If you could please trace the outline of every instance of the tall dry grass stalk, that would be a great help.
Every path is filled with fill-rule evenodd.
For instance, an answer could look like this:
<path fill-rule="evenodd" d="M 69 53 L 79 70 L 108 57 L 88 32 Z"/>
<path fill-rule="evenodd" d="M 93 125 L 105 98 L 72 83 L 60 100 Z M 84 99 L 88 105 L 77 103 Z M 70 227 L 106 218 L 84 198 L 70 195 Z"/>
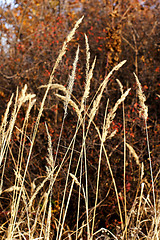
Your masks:
<path fill-rule="evenodd" d="M 62 217 L 62 212 L 64 205 L 65 196 L 67 187 L 69 174 L 72 174 L 70 173 L 70 169 L 73 153 L 73 148 L 75 143 L 76 137 L 77 132 L 80 126 L 83 122 L 83 120 L 81 114 L 84 108 L 84 103 L 89 93 L 90 81 L 92 77 L 94 65 L 95 63 L 92 64 L 92 67 L 90 71 L 89 70 L 89 61 L 90 57 L 89 52 L 89 47 L 87 39 L 87 36 L 86 39 L 86 52 L 87 64 L 88 72 L 86 69 L 86 84 L 87 88 L 84 89 L 86 89 L 86 93 L 85 91 L 81 102 L 81 109 L 80 111 L 76 104 L 71 100 L 69 101 L 72 107 L 73 106 L 74 106 L 78 116 L 78 118 L 75 135 L 74 137 L 74 141 L 72 146 L 72 150 L 70 158 L 66 181 L 64 194 L 63 196 L 62 207 L 61 205 L 60 222 Z M 64 216 L 62 221 L 61 230 L 59 230 L 60 226 L 60 223 L 57 233 L 57 239 L 60 238 L 61 238 L 62 232 L 63 227 L 67 211 L 70 199 L 71 198 L 69 197 L 66 206 Z M 82 152 L 81 152 L 77 167 L 77 171 L 79 166 L 80 160 L 81 162 L 81 167 L 82 165 L 82 159 L 81 159 L 83 152 L 83 148 L 85 145 L 85 139 L 83 136 L 83 143 Z M 72 196 L 71 195 L 73 189 L 74 181 L 72 181 L 72 187 L 71 185 L 69 196 Z M 89 194 L 85 194 L 85 197 L 86 209 L 88 205 L 88 201 L 86 198 L 88 195 Z M 88 218 L 87 216 L 88 235 L 89 237 L 89 229 Z M 79 197 L 80 197 L 81 185 L 80 183 L 79 193 Z M 87 168 L 86 170 L 86 180 L 87 178 Z M 79 213 L 79 207 L 80 205 L 78 203 L 78 211 Z M 64 97 L 60 96 L 61 99 L 64 99 Z M 78 214 L 77 215 L 77 222 L 78 220 Z M 87 179 L 86 181 L 86 186 L 87 186 Z M 85 169 L 86 167 L 86 162 L 85 164 Z M 77 229 L 78 227 L 78 222 L 77 224 Z M 87 213 L 88 213 L 88 209 L 87 208 Z M 80 120 L 80 124 L 79 126 L 79 122 Z M 75 172 L 75 176 L 76 178 L 76 174 Z M 87 187 L 86 187 L 86 191 L 87 191 Z M 76 237 L 77 239 L 77 235 L 76 233 Z M 78 232 L 78 228 L 77 231 L 75 232 Z M 84 135 L 84 130 L 83 133 Z M 81 178 L 80 181 L 81 183 Z M 85 120 L 85 117 L 84 118 Z"/>
<path fill-rule="evenodd" d="M 157 218 L 156 201 L 154 185 L 154 180 L 152 166 L 151 152 L 150 150 L 149 137 L 147 124 L 148 112 L 148 108 L 145 103 L 146 99 L 146 98 L 143 92 L 141 84 L 136 74 L 134 72 L 135 80 L 136 78 L 137 88 L 137 92 L 140 104 L 139 115 L 144 119 L 146 135 L 147 140 L 148 156 L 150 166 L 151 180 L 152 184 L 153 200 L 154 207 L 155 225 L 155 236 L 157 240 L 159 239 L 158 236 L 158 230 L 157 232 L 158 227 Z"/>
<path fill-rule="evenodd" d="M 74 63 L 73 62 L 73 67 L 71 76 L 69 78 L 69 82 L 65 98 L 64 105 L 64 116 L 62 124 L 62 126 L 58 143 L 57 147 L 56 156 L 57 157 L 59 145 L 61 136 L 64 123 L 65 117 L 66 119 L 67 113 L 68 103 L 73 101 L 70 101 L 72 91 L 75 78 L 77 64 L 78 60 L 79 52 L 79 46 L 78 46 Z M 74 143 L 73 145 L 68 168 L 66 180 L 62 203 L 60 215 L 58 228 L 57 232 L 57 236 L 56 239 L 60 238 L 61 239 L 62 232 L 66 214 L 62 217 L 63 210 L 64 206 L 64 202 L 66 197 L 66 194 L 68 183 L 70 171 L 72 161 L 73 151 Z M 62 223 L 61 225 L 61 220 L 63 217 Z"/>
<path fill-rule="evenodd" d="M 117 112 L 118 107 L 125 99 L 131 89 L 129 89 L 123 94 L 122 94 L 121 98 L 118 100 L 113 108 L 113 110 L 112 108 L 108 114 L 107 115 L 108 103 L 106 106 L 105 116 L 104 119 L 103 130 L 101 142 L 100 153 L 98 169 L 97 174 L 97 187 L 96 191 L 95 206 L 93 215 L 92 232 L 92 237 L 93 235 L 93 234 L 95 218 L 96 209 L 98 197 L 99 181 L 100 171 L 102 156 L 102 151 L 104 144 L 105 141 L 108 134 L 108 131 L 112 122 L 116 115 L 116 110 Z M 115 190 L 118 203 L 119 210 L 121 222 L 122 222 L 122 229 L 124 228 L 123 225 L 123 221 L 121 209 L 119 199 L 116 183 L 114 178 L 110 163 L 107 155 L 106 150 L 104 150 L 104 152 L 106 156 L 108 166 L 112 177 L 112 182 L 113 180 Z"/>
<path fill-rule="evenodd" d="M 127 203 L 126 188 L 126 128 L 125 113 L 124 101 L 122 102 L 123 112 L 123 126 L 124 142 L 124 152 L 123 150 L 124 156 L 124 168 L 123 172 L 124 178 L 124 205 L 125 219 L 125 223 L 126 237 L 127 240 Z M 121 83 L 117 78 L 116 80 L 120 88 L 121 95 L 122 94 L 124 93 L 124 89 L 122 84 Z"/>

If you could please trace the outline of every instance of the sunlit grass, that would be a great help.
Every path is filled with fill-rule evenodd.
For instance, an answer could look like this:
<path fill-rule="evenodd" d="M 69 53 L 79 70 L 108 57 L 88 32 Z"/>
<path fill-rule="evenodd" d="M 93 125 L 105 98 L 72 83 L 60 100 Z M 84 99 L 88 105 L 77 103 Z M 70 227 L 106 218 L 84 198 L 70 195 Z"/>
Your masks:
<path fill-rule="evenodd" d="M 104 111 L 104 118 L 102 123 L 102 131 L 100 131 L 94 120 L 98 112 L 104 92 L 114 72 L 119 70 L 126 63 L 125 59 L 112 69 L 104 79 L 92 99 L 89 98 L 92 78 L 96 61 L 96 56 L 91 65 L 89 44 L 87 36 L 85 34 L 86 52 L 86 75 L 84 91 L 80 100 L 75 98 L 72 94 L 76 73 L 77 64 L 79 55 L 79 45 L 76 52 L 72 70 L 67 88 L 57 83 L 53 82 L 55 71 L 63 57 L 66 51 L 68 42 L 72 39 L 83 17 L 77 23 L 66 39 L 63 45 L 54 67 L 47 85 L 41 86 L 45 91 L 34 126 L 32 135 L 28 137 L 28 125 L 32 109 L 36 102 L 36 95 L 27 93 L 27 85 L 20 91 L 18 88 L 15 97 L 12 95 L 5 112 L 0 130 L 0 141 L 1 151 L 0 155 L 1 173 L 1 197 L 5 193 L 10 200 L 10 210 L 5 222 L 1 225 L 0 232 L 2 239 L 6 239 L 10 240 L 15 239 L 54 239 L 58 240 L 63 239 L 98 239 L 99 235 L 106 237 L 105 239 L 159 239 L 160 235 L 159 230 L 159 224 L 158 199 L 156 199 L 154 188 L 154 179 L 152 171 L 152 164 L 149 145 L 149 138 L 147 130 L 147 122 L 148 112 L 145 103 L 145 97 L 142 91 L 140 83 L 136 75 L 135 76 L 138 87 L 138 94 L 140 102 L 140 115 L 145 122 L 152 186 L 146 195 L 144 179 L 144 162 L 140 163 L 139 158 L 135 150 L 127 141 L 125 133 L 125 102 L 131 90 L 131 88 L 125 90 L 119 80 L 116 88 L 120 88 L 121 97 L 115 101 L 115 103 L 111 109 L 109 99 L 106 99 L 106 103 Z M 55 154 L 52 145 L 52 140 L 47 122 L 45 124 L 48 146 L 46 153 L 46 171 L 45 176 L 41 176 L 36 186 L 33 180 L 29 190 L 26 176 L 30 174 L 28 168 L 38 132 L 39 124 L 49 92 L 56 89 L 61 92 L 54 95 L 64 103 L 64 113 L 58 142 Z M 101 169 L 102 161 L 106 161 L 110 174 L 117 204 L 120 223 L 114 232 L 106 228 L 96 230 L 96 215 L 98 206 L 100 206 L 99 197 L 99 190 L 101 183 Z M 112 123 L 115 118 L 121 104 L 123 108 L 124 153 L 124 186 L 123 197 L 118 191 L 116 179 L 112 167 L 105 144 L 106 139 L 110 139 L 111 143 L 116 134 L 116 131 L 111 132 L 111 127 Z M 99 140 L 99 154 L 98 165 L 96 169 L 96 189 L 94 201 L 94 205 L 90 207 L 89 194 L 91 184 L 88 179 L 89 175 L 87 160 L 87 140 L 92 126 L 96 129 Z M 132 154 L 139 169 L 140 173 L 139 185 L 135 187 L 136 194 L 131 207 L 127 206 L 126 175 L 126 169 L 127 149 Z M 67 148 L 63 158 L 59 161 L 58 156 L 60 149 L 61 140 L 70 107 L 74 108 L 76 119 L 77 119 L 73 137 Z M 67 162 L 67 169 L 65 173 L 63 196 L 60 200 L 61 205 L 57 216 L 52 208 L 53 200 L 53 190 L 60 174 L 65 168 Z M 69 205 L 72 198 L 72 194 L 75 186 L 78 188 L 77 195 L 77 209 L 73 209 L 77 212 L 76 227 L 70 230 L 66 222 Z M 8 156 L 10 152 L 14 165 L 14 180 L 13 185 L 6 190 L 4 182 L 4 176 L 7 166 Z M 19 131 L 19 142 L 17 158 L 15 158 L 10 147 L 13 133 L 15 129 Z M 16 128 L 16 124 L 17 116 L 24 104 L 27 112 L 20 128 Z M 76 150 L 77 136 L 81 135 L 81 145 L 76 164 L 73 157 Z M 83 222 L 81 222 L 80 210 L 83 204 L 85 208 Z M 25 150 L 26 139 L 29 140 L 30 146 L 26 156 Z M 150 227 L 146 223 L 150 221 Z M 153 204 L 151 199 L 153 195 Z M 124 202 L 120 200 L 124 198 Z M 77 167 L 72 168 L 73 165 Z"/>

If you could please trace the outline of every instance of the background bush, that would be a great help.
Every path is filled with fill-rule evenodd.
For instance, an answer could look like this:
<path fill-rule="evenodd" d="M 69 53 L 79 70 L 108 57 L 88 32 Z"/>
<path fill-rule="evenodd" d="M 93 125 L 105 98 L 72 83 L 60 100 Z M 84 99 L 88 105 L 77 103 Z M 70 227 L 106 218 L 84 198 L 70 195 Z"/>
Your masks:
<path fill-rule="evenodd" d="M 145 163 L 145 175 L 148 186 L 151 186 L 150 171 L 148 159 L 148 151 L 146 145 L 146 135 L 143 121 L 139 118 L 139 108 L 138 97 L 136 93 L 136 82 L 133 73 L 134 71 L 140 80 L 147 99 L 146 103 L 149 109 L 148 127 L 152 159 L 153 176 L 159 171 L 159 142 L 160 124 L 159 119 L 160 115 L 159 100 L 158 96 L 160 88 L 159 79 L 160 75 L 159 58 L 159 1 L 146 1 L 142 3 L 138 1 L 81 1 L 37 1 L 15 1 L 13 5 L 0 5 L 1 30 L 0 81 L 0 111 L 2 118 L 12 92 L 16 92 L 17 85 L 20 89 L 27 83 L 29 91 L 36 94 L 37 101 L 30 114 L 30 119 L 28 123 L 28 136 L 32 136 L 35 120 L 40 108 L 40 104 L 46 88 L 39 88 L 47 83 L 60 50 L 65 39 L 77 20 L 84 14 L 83 22 L 76 32 L 75 36 L 69 44 L 63 59 L 56 70 L 54 77 L 54 82 L 67 87 L 69 79 L 73 66 L 73 62 L 78 43 L 80 47 L 79 61 L 77 65 L 76 76 L 73 92 L 74 97 L 80 102 L 85 86 L 86 56 L 86 49 L 84 33 L 88 36 L 92 63 L 96 55 L 96 63 L 90 90 L 90 96 L 86 105 L 88 106 L 99 86 L 112 68 L 126 58 L 127 63 L 112 75 L 94 120 L 97 127 L 102 131 L 106 99 L 109 98 L 109 109 L 112 108 L 121 95 L 116 79 L 120 80 L 126 90 L 130 87 L 132 88 L 125 102 L 126 126 L 126 135 L 127 141 L 136 151 L 141 162 Z M 46 155 L 48 144 L 45 122 L 47 122 L 55 154 L 64 115 L 63 102 L 53 93 L 62 93 L 57 90 L 50 90 L 44 107 L 27 175 L 28 191 L 35 178 L 36 185 L 46 173 Z M 120 224 L 117 202 L 109 170 L 103 155 L 100 179 L 99 200 L 103 203 L 97 208 L 96 229 L 105 227 L 115 231 L 116 226 Z M 111 126 L 111 131 L 118 130 L 113 140 L 107 140 L 105 144 L 110 160 L 119 193 L 123 193 L 123 180 L 124 176 L 123 167 L 123 121 L 122 106 L 121 105 Z M 91 185 L 89 192 L 89 202 L 90 208 L 94 206 L 97 176 L 95 171 L 98 167 L 99 151 L 100 143 L 95 127 L 91 125 L 86 142 L 87 147 L 88 180 Z M 137 191 L 135 187 L 139 182 L 140 171 L 132 156 L 128 153 L 126 172 L 126 185 L 128 209 L 131 209 Z M 58 163 L 60 164 L 68 146 L 74 135 L 77 118 L 74 108 L 70 107 L 64 127 L 58 155 Z M 20 144 L 19 131 L 14 129 L 11 144 L 11 151 L 7 160 L 7 166 L 4 177 L 4 186 L 8 188 L 14 185 L 14 163 L 13 159 L 17 158 Z M 68 167 L 67 162 L 57 179 L 56 187 L 53 191 L 54 200 L 53 207 L 55 216 L 58 216 L 63 195 L 63 191 Z M 73 191 L 66 223 L 71 230 L 76 226 L 76 210 L 77 204 L 78 188 Z M 21 129 L 27 107 L 24 104 L 17 116 L 16 126 Z M 81 134 L 77 136 L 76 152 L 80 153 L 82 145 Z M 4 202 L 2 197 L 1 212 L 9 210 L 10 200 Z M 159 177 L 157 177 L 155 188 L 157 196 L 159 195 Z M 71 165 L 73 171 L 76 167 L 78 155 L 74 154 L 75 163 Z M 24 151 L 28 154 L 30 143 L 26 141 L 26 147 Z M 83 221 L 83 208 L 80 208 L 80 215 Z M 109 190 L 109 197 L 105 196 Z M 5 214 L 2 222 L 6 219 Z M 35 201 L 39 201 L 40 196 Z"/>

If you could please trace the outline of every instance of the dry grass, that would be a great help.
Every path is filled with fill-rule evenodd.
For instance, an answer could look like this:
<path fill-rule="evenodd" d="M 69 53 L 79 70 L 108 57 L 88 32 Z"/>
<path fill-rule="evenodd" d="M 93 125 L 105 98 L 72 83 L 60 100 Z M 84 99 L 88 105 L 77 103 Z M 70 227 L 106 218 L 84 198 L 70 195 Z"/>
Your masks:
<path fill-rule="evenodd" d="M 154 186 L 154 179 L 152 171 L 152 163 L 150 153 L 147 125 L 148 110 L 145 104 L 145 97 L 138 79 L 136 75 L 135 76 L 138 88 L 138 93 L 140 104 L 140 115 L 145 121 L 148 150 L 152 185 L 149 191 L 146 185 L 144 175 L 144 163 L 140 163 L 139 156 L 131 145 L 126 142 L 125 129 L 125 107 L 124 102 L 131 90 L 130 88 L 124 91 L 121 83 L 117 79 L 121 92 L 121 96 L 116 102 L 112 109 L 109 106 L 109 100 L 106 100 L 106 106 L 104 114 L 102 134 L 94 121 L 99 108 L 106 87 L 113 73 L 123 66 L 126 61 L 120 63 L 107 75 L 92 99 L 89 98 L 91 81 L 96 61 L 96 57 L 90 68 L 90 50 L 87 36 L 85 34 L 86 50 L 86 80 L 84 92 L 81 101 L 76 101 L 72 96 L 72 91 L 75 78 L 79 52 L 79 45 L 76 53 L 72 71 L 67 88 L 57 83 L 53 83 L 54 73 L 66 51 L 68 42 L 73 38 L 75 32 L 83 18 L 81 18 L 70 33 L 63 45 L 52 72 L 49 80 L 49 84 L 41 87 L 46 88 L 44 95 L 34 126 L 32 135 L 29 137 L 27 132 L 30 115 L 35 102 L 35 94 L 27 94 L 27 86 L 25 85 L 20 94 L 18 89 L 14 100 L 12 95 L 5 112 L 0 130 L 0 143 L 1 187 L 0 191 L 2 198 L 5 193 L 10 199 L 10 212 L 6 221 L 1 224 L 0 229 L 1 239 L 13 240 L 14 239 L 27 239 L 31 240 L 40 239 L 54 239 L 58 240 L 63 239 L 134 239 L 160 239 L 160 234 L 159 223 L 160 217 L 159 202 L 155 195 Z M 55 96 L 64 102 L 64 115 L 55 157 L 53 153 L 52 141 L 47 123 L 45 124 L 48 144 L 48 153 L 46 153 L 46 175 L 39 179 L 37 186 L 33 180 L 30 187 L 30 191 L 27 189 L 29 184 L 26 179 L 33 149 L 38 133 L 38 128 L 49 90 L 59 89 L 64 95 L 56 93 Z M 102 160 L 106 161 L 111 177 L 114 188 L 121 223 L 114 233 L 106 228 L 95 230 L 96 216 L 97 207 L 102 203 L 98 201 Z M 105 143 L 107 139 L 111 139 L 116 135 L 116 131 L 111 132 L 111 126 L 121 103 L 123 108 L 124 150 L 124 192 L 123 194 L 124 204 L 120 202 L 121 193 L 118 192 L 116 180 L 108 155 Z M 89 194 L 90 182 L 88 181 L 89 167 L 87 163 L 87 140 L 91 126 L 94 127 L 99 138 L 99 153 L 98 166 L 96 170 L 96 191 L 95 195 L 94 206 L 89 206 Z M 133 156 L 140 170 L 140 177 L 139 184 L 136 188 L 136 195 L 132 203 L 132 207 L 127 206 L 126 179 L 126 167 L 127 155 L 126 146 Z M 74 135 L 68 146 L 61 162 L 58 161 L 58 156 L 64 125 L 67 120 L 67 114 L 69 106 L 73 107 L 77 116 L 77 125 L 75 126 Z M 17 159 L 13 158 L 14 185 L 6 189 L 4 182 L 4 176 L 7 166 L 8 157 L 9 153 L 13 156 L 10 146 L 12 135 L 15 129 L 19 132 L 19 146 Z M 60 173 L 65 167 L 66 162 L 68 163 L 67 168 L 64 187 L 63 196 L 58 218 L 52 209 L 53 193 L 54 188 Z M 75 229 L 70 230 L 66 222 L 67 214 L 73 191 L 75 184 L 78 189 L 77 206 L 77 221 Z M 77 134 L 81 132 L 81 147 L 75 169 L 72 169 L 74 152 L 76 149 L 76 142 Z M 21 107 L 25 104 L 26 108 L 26 114 L 21 127 L 16 127 L 17 114 L 21 111 Z M 83 203 L 85 206 L 85 221 L 80 222 L 80 210 Z M 30 141 L 30 146 L 27 156 L 25 152 L 26 138 Z M 151 191 L 153 194 L 153 204 L 151 198 Z M 49 187 L 45 188 L 47 182 Z M 54 224 L 54 230 L 51 228 Z"/>

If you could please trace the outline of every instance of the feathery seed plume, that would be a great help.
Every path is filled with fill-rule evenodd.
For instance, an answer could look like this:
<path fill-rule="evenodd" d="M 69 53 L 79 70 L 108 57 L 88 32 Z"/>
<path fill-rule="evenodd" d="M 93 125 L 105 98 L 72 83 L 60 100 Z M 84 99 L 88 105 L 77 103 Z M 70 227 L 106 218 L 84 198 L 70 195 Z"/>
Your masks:
<path fill-rule="evenodd" d="M 84 34 L 85 38 L 86 48 L 86 78 L 87 80 L 90 66 L 89 62 L 90 60 L 90 51 L 89 47 L 88 38 L 86 34 Z"/>
<path fill-rule="evenodd" d="M 136 161 L 137 165 L 140 165 L 139 158 L 137 154 L 134 149 L 130 144 L 126 143 L 126 145 L 128 148 L 130 152 Z"/>
<path fill-rule="evenodd" d="M 71 99 L 70 99 L 68 103 L 71 105 L 69 106 L 72 106 L 77 114 L 78 117 L 81 118 L 81 113 L 76 103 Z M 61 99 L 65 102 L 66 102 L 66 96 L 63 96 L 59 94 L 56 94 L 54 95 Z"/>
<path fill-rule="evenodd" d="M 79 52 L 79 44 L 76 52 L 76 56 L 73 64 L 73 68 L 71 76 L 69 76 L 69 82 L 66 94 L 66 101 L 64 103 L 64 117 L 66 117 L 67 113 L 67 109 L 69 101 L 70 101 L 71 95 L 73 88 L 73 86 L 75 78 L 75 74 L 78 60 Z"/>
<path fill-rule="evenodd" d="M 89 72 L 88 71 L 88 75 L 86 79 L 85 91 L 84 92 L 81 103 L 81 113 L 84 109 L 84 103 L 87 98 L 88 98 L 90 90 L 90 83 L 93 75 L 93 71 L 95 66 L 96 60 L 96 56 L 92 64 L 92 66 Z"/>
<path fill-rule="evenodd" d="M 145 119 L 146 121 L 148 117 L 148 108 L 145 104 L 146 98 L 143 92 L 141 84 L 136 74 L 134 72 L 134 74 L 138 88 L 137 91 L 139 99 L 140 105 L 140 107 L 139 116 Z"/>
<path fill-rule="evenodd" d="M 112 110 L 109 112 L 106 120 L 105 129 L 104 133 L 102 137 L 102 141 L 104 142 L 108 133 L 108 129 L 109 129 L 112 122 L 116 115 L 116 110 L 117 112 L 118 107 L 125 99 L 129 93 L 131 89 L 130 87 L 125 93 L 121 95 L 120 99 L 118 99 Z"/>

